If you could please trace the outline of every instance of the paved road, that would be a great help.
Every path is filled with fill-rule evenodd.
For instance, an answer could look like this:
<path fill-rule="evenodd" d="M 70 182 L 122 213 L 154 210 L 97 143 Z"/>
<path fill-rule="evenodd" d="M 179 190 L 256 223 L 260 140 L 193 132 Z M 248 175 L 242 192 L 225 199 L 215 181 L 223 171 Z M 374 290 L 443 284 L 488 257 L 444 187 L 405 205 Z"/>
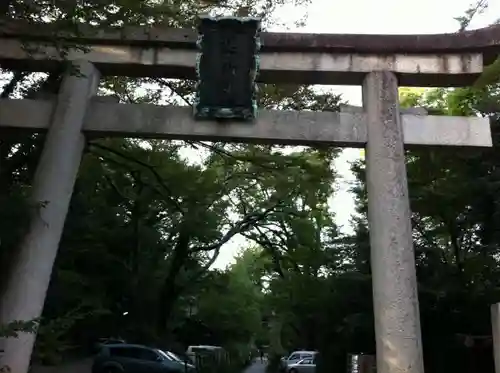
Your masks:
<path fill-rule="evenodd" d="M 265 370 L 267 365 L 267 361 L 265 359 L 262 363 L 260 360 L 260 358 L 259 358 L 255 360 L 254 361 L 249 367 L 247 367 L 243 373 L 265 373 Z"/>
<path fill-rule="evenodd" d="M 38 366 L 32 367 L 31 373 L 89 373 L 91 369 L 92 359 L 87 359 L 78 362 L 66 365 L 55 367 L 40 367 Z M 260 358 L 256 358 L 252 364 L 245 369 L 243 373 L 264 373 L 268 362 L 264 359 L 261 363 Z"/>
<path fill-rule="evenodd" d="M 33 366 L 31 369 L 30 373 L 90 373 L 93 360 L 90 358 L 63 365 L 53 367 Z"/>

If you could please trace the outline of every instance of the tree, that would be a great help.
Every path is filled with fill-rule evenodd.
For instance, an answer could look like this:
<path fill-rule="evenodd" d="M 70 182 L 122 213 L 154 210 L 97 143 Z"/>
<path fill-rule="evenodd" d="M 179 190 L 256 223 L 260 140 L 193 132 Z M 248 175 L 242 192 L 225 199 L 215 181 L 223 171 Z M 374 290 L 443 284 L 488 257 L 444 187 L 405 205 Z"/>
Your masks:
<path fill-rule="evenodd" d="M 76 310 L 86 315 L 85 320 L 80 320 L 67 331 L 82 341 L 93 338 L 91 325 L 99 325 L 101 332 L 114 333 L 126 314 L 134 330 L 128 331 L 142 339 L 151 339 L 157 325 L 165 327 L 176 302 L 191 283 L 201 280 L 223 244 L 238 232 L 246 230 L 278 208 L 286 193 L 253 204 L 254 211 L 239 215 L 240 220 L 228 219 L 226 215 L 234 207 L 223 197 L 237 188 L 244 192 L 238 182 L 246 181 L 245 168 L 250 168 L 251 158 L 233 164 L 229 172 L 223 157 L 235 158 L 220 145 L 154 142 L 112 141 L 89 142 L 69 214 L 58 261 L 49 292 L 44 318 L 61 320 Z M 111 5 L 96 1 L 52 1 L 36 0 L 28 2 L 13 0 L 3 3 L 4 20 L 23 19 L 34 25 L 41 23 L 52 25 L 54 30 L 78 34 L 80 25 L 102 28 L 120 28 L 127 25 L 146 26 L 192 26 L 198 14 L 213 11 L 238 12 L 243 7 L 249 9 L 251 14 L 263 16 L 271 22 L 272 11 L 285 1 L 206 2 L 118 1 Z M 30 182 L 43 141 L 43 135 L 2 138 L 0 159 L 3 185 L 1 196 L 5 206 L 19 206 L 29 192 Z M 189 82 L 143 79 L 109 78 L 102 83 L 101 92 L 117 95 L 124 102 L 156 102 L 161 99 L 189 101 L 194 86 Z M 1 97 L 30 96 L 38 92 L 56 94 L 61 76 L 56 72 L 47 77 L 12 71 Z M 268 87 L 270 93 L 265 95 L 266 105 L 279 105 L 280 97 L 288 95 L 300 99 L 301 105 L 326 105 L 337 100 L 327 95 L 316 95 L 306 87 Z M 16 215 L 7 213 L 4 220 L 12 222 L 12 229 L 4 225 L 1 256 L 12 257 L 23 230 L 27 214 L 33 206 L 26 206 Z M 188 164 L 180 155 L 181 146 L 205 148 L 214 153 L 199 165 Z M 136 90 L 145 83 L 157 84 L 140 95 Z M 143 319 L 149 316 L 156 320 L 156 324 Z M 298 105 L 290 99 L 282 105 Z M 123 291 L 112 291 L 114 287 L 119 288 L 125 283 Z M 244 153 L 246 147 L 239 147 L 237 152 Z M 175 187 L 165 180 L 176 180 Z M 99 275 L 94 272 L 96 268 L 103 270 Z M 102 288 L 110 292 L 103 297 Z M 99 262 L 92 261 L 92 257 L 99 258 Z M 9 274 L 7 268 L 0 273 Z M 144 312 L 145 304 L 151 306 Z M 49 333 L 50 328 L 41 329 Z"/>
<path fill-rule="evenodd" d="M 261 304 L 263 295 L 260 288 L 253 282 L 246 263 L 239 257 L 234 264 L 222 273 L 214 273 L 214 282 L 205 282 L 205 288 L 198 297 L 196 318 L 206 325 L 213 333 L 208 344 L 225 345 L 230 348 L 236 345 L 244 345 L 249 346 L 254 344 L 257 335 L 261 334 L 262 323 Z"/>
<path fill-rule="evenodd" d="M 328 205 L 336 176 L 331 164 L 338 150 L 220 143 L 89 139 L 72 202 L 40 329 L 36 355 L 45 362 L 54 362 L 69 354 L 70 345 L 86 351 L 101 336 L 122 336 L 129 340 L 183 351 L 183 345 L 203 343 L 220 344 L 243 354 L 251 343 L 268 344 L 278 354 L 294 348 L 318 349 L 322 354 L 321 371 L 344 369 L 347 352 L 374 352 L 370 261 L 363 163 L 353 165 L 359 181 L 354 188 L 358 201 L 354 236 L 340 237 Z M 453 153 L 438 151 L 408 151 L 408 167 L 427 372 L 452 369 L 458 372 L 488 370 L 478 366 L 466 366 L 479 351 L 470 352 L 470 339 L 477 345 L 489 334 L 488 306 L 498 298 L 498 164 L 494 150 Z M 9 17 L 26 18 L 32 23 L 51 21 L 55 29 L 75 30 L 75 25 L 82 23 L 98 27 L 121 27 L 125 25 L 145 25 L 192 26 L 197 13 L 206 10 L 237 12 L 249 6 L 251 14 L 264 13 L 272 18 L 272 10 L 282 2 L 207 2 L 117 1 L 113 7 L 98 1 L 73 2 L 35 0 L 30 2 L 10 1 Z M 25 203 L 43 139 L 42 135 L 3 138 L 0 149 L 2 218 L 0 256 L 12 257 L 30 209 L 40 208 Z M 401 104 L 426 106 L 434 115 L 488 115 L 492 118 L 494 141 L 498 143 L 498 84 L 477 89 L 402 91 Z M 100 93 L 116 95 L 121 102 L 181 102 L 189 106 L 193 96 L 194 82 L 116 77 L 103 80 Z M 338 110 L 339 96 L 316 93 L 311 87 L 291 85 L 261 85 L 260 107 L 293 110 Z M 12 71 L 1 97 L 31 96 L 38 92 L 57 93 L 59 74 L 42 77 Z M 242 253 L 228 270 L 218 272 L 209 268 L 223 247 L 234 235 L 244 235 L 255 247 Z M 198 153 L 199 160 L 186 159 L 185 152 Z"/>

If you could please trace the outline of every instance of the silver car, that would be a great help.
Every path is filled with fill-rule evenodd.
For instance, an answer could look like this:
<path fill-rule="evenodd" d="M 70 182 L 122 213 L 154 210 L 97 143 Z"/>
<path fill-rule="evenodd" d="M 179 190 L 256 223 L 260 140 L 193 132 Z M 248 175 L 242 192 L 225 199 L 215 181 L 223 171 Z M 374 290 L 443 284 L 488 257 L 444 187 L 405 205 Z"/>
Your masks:
<path fill-rule="evenodd" d="M 288 373 L 315 373 L 316 369 L 316 365 L 315 360 L 314 358 L 305 358 L 295 363 L 289 364 L 288 367 Z"/>
<path fill-rule="evenodd" d="M 314 358 L 314 356 L 318 353 L 315 351 L 308 351 L 298 350 L 300 351 L 295 351 L 290 354 L 286 359 L 284 357 L 282 360 L 282 364 L 287 372 L 289 370 L 288 368 L 290 365 L 298 363 L 301 360 L 309 358 Z"/>

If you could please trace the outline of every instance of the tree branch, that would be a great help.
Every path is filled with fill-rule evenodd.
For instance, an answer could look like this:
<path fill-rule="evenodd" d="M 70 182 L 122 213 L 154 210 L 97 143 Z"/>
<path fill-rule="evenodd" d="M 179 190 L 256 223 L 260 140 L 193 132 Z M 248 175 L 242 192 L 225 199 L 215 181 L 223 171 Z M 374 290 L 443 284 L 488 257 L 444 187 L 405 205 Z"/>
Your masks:
<path fill-rule="evenodd" d="M 232 226 L 223 236 L 219 241 L 213 244 L 206 246 L 194 248 L 190 251 L 194 253 L 196 252 L 217 250 L 230 240 L 231 238 L 237 234 L 240 234 L 246 231 L 255 226 L 256 223 L 263 220 L 281 204 L 281 200 L 275 204 L 262 212 L 253 212 L 248 214 L 239 221 Z"/>
<path fill-rule="evenodd" d="M 216 153 L 223 156 L 234 159 L 236 161 L 244 163 L 251 163 L 260 167 L 266 169 L 273 171 L 279 170 L 278 168 L 268 165 L 262 162 L 259 162 L 254 159 L 248 158 L 250 157 L 238 156 L 233 154 L 212 144 L 205 143 L 201 141 L 195 141 L 189 140 L 191 141 L 185 141 L 197 150 L 197 144 Z"/>
<path fill-rule="evenodd" d="M 192 106 L 192 104 L 185 96 L 178 92 L 178 90 L 173 87 L 171 83 L 166 80 L 161 78 L 152 78 L 153 80 L 159 84 L 165 85 L 183 101 L 189 106 Z"/>
<path fill-rule="evenodd" d="M 145 168 L 151 172 L 160 186 L 166 191 L 168 196 L 170 200 L 174 206 L 180 213 L 185 214 L 184 210 L 178 201 L 175 199 L 171 190 L 153 166 L 147 163 L 141 161 L 116 150 L 100 144 L 94 142 L 90 142 L 88 146 L 93 147 L 109 152 L 118 156 L 124 159 L 135 163 Z M 98 154 L 101 156 L 103 154 Z"/>
<path fill-rule="evenodd" d="M 5 85 L 1 94 L 0 93 L 0 98 L 4 99 L 9 97 L 14 91 L 19 83 L 28 75 L 28 73 L 21 71 L 16 71 L 13 76 L 11 80 Z"/>

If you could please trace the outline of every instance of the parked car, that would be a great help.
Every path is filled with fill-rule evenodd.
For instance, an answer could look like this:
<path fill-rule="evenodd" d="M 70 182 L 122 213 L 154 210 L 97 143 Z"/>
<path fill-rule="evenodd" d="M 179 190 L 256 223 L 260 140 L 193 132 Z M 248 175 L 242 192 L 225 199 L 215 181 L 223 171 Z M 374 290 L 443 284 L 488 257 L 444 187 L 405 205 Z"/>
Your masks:
<path fill-rule="evenodd" d="M 183 359 L 178 355 L 172 352 L 168 351 L 163 351 L 167 356 L 171 358 L 171 359 L 181 363 L 183 363 L 187 361 L 190 362 L 187 360 L 187 356 L 185 359 Z"/>
<path fill-rule="evenodd" d="M 175 358 L 176 355 L 171 352 L 140 345 L 126 344 L 121 343 L 119 344 L 107 344 L 102 346 L 94 361 L 92 368 L 92 373 L 194 373 L 195 369 L 194 365 L 184 362 L 179 358 Z"/>
<path fill-rule="evenodd" d="M 186 351 L 186 355 L 190 358 L 193 363 L 197 365 L 204 357 L 213 357 L 216 361 L 220 362 L 227 358 L 227 352 L 224 348 L 220 346 L 202 345 L 198 345 L 196 346 L 189 346 Z"/>
<path fill-rule="evenodd" d="M 291 364 L 288 365 L 288 373 L 315 373 L 316 369 L 315 357 L 311 357 L 313 358 L 309 358 L 303 359 L 295 363 Z"/>
<path fill-rule="evenodd" d="M 295 364 L 304 359 L 307 359 L 314 358 L 317 353 L 317 351 L 307 351 L 303 350 L 301 351 L 295 351 L 290 354 L 287 358 L 282 358 L 281 370 L 288 372 L 291 365 Z"/>

